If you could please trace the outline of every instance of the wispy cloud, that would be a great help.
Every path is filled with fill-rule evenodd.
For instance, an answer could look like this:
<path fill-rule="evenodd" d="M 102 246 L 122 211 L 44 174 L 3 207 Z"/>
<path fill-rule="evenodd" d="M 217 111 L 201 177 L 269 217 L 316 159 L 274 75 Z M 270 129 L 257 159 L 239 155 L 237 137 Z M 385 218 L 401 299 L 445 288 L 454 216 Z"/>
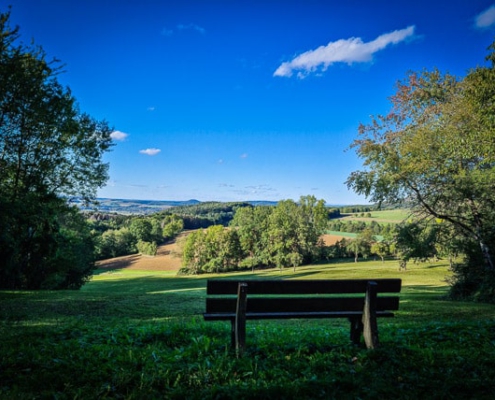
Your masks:
<path fill-rule="evenodd" d="M 149 149 L 140 150 L 139 153 L 142 154 L 148 155 L 150 156 L 154 156 L 161 152 L 161 150 L 156 148 L 147 148 Z"/>
<path fill-rule="evenodd" d="M 246 186 L 245 189 L 247 189 L 249 193 L 256 194 L 257 194 L 276 191 L 275 190 L 275 189 L 268 185 L 264 184 L 259 184 L 261 185 L 256 185 Z"/>
<path fill-rule="evenodd" d="M 411 26 L 404 29 L 395 31 L 381 35 L 374 40 L 369 42 L 365 42 L 360 38 L 341 39 L 333 42 L 329 42 L 326 46 L 321 46 L 314 50 L 310 50 L 297 56 L 290 61 L 282 63 L 272 76 L 291 77 L 294 71 L 298 71 L 297 76 L 302 79 L 309 74 L 318 71 L 319 67 L 323 72 L 334 63 L 341 62 L 349 64 L 360 62 L 368 62 L 372 60 L 374 53 L 384 49 L 389 45 L 399 43 L 410 37 L 414 34 L 415 26 Z"/>
<path fill-rule="evenodd" d="M 190 30 L 195 31 L 203 35 L 206 33 L 206 30 L 202 27 L 198 25 L 191 23 L 189 24 L 178 24 L 175 29 L 178 31 L 183 31 Z M 165 28 L 164 27 L 160 33 L 164 36 L 169 37 L 173 36 L 176 31 L 173 29 Z"/>
<path fill-rule="evenodd" d="M 246 153 L 244 153 L 240 155 L 241 160 L 242 159 L 244 159 L 248 158 L 248 154 Z"/>
<path fill-rule="evenodd" d="M 493 5 L 475 17 L 475 26 L 482 29 L 484 28 L 488 28 L 494 25 L 495 23 L 495 5 Z"/>
<path fill-rule="evenodd" d="M 118 131 L 113 131 L 110 135 L 110 137 L 114 140 L 119 141 L 123 141 L 129 136 L 128 134 L 117 130 Z"/>
<path fill-rule="evenodd" d="M 161 32 L 162 35 L 168 37 L 172 36 L 174 32 L 172 29 L 164 28 L 163 28 Z"/>
<path fill-rule="evenodd" d="M 203 28 L 195 24 L 191 24 L 193 23 L 189 24 L 185 24 L 187 25 L 181 24 L 177 25 L 177 29 L 182 30 L 194 30 L 202 34 L 205 34 L 206 32 L 207 31 Z"/>

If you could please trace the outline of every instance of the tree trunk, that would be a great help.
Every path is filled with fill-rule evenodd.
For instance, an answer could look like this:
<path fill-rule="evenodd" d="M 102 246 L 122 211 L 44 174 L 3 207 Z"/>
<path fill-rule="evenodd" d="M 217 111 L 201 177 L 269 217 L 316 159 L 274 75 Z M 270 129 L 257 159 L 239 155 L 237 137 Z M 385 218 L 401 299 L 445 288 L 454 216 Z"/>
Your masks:
<path fill-rule="evenodd" d="M 486 263 L 488 269 L 492 271 L 495 269 L 492 257 L 490 251 L 489 247 L 482 241 L 484 240 L 481 240 L 479 241 L 482 253 Z"/>

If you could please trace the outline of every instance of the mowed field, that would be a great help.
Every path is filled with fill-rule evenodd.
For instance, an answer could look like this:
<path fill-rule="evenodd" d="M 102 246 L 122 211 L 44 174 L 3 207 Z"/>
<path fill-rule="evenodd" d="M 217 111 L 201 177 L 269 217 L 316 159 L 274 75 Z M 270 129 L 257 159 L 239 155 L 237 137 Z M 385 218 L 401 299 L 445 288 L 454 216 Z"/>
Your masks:
<path fill-rule="evenodd" d="M 136 254 L 100 261 L 96 264 L 98 268 L 111 270 L 118 269 L 123 269 L 149 271 L 176 271 L 180 269 L 181 265 L 181 259 L 179 255 L 179 243 L 176 241 L 159 246 L 156 257 L 145 256 Z M 333 245 L 333 244 L 345 237 L 340 235 L 327 234 L 323 236 L 324 243 L 327 245 Z M 182 237 L 187 234 L 187 232 L 178 237 Z"/>

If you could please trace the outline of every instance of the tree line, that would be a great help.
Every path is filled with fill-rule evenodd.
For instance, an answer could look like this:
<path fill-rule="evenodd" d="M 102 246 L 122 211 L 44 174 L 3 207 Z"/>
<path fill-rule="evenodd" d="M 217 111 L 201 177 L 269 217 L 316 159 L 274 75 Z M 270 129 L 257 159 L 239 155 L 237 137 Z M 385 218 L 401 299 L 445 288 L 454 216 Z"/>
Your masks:
<path fill-rule="evenodd" d="M 97 260 L 112 258 L 119 256 L 137 253 L 151 256 L 155 256 L 159 245 L 174 238 L 183 230 L 184 224 L 182 219 L 175 215 L 162 215 L 157 213 L 149 216 L 137 216 L 129 217 L 114 215 L 101 219 L 95 218 L 93 214 L 88 217 L 90 232 L 92 235 L 94 243 L 94 253 Z"/>
<path fill-rule="evenodd" d="M 276 206 L 249 206 L 238 208 L 228 228 L 218 225 L 212 226 L 206 229 L 201 229 L 189 234 L 182 245 L 182 266 L 181 273 L 223 272 L 241 268 L 254 268 L 271 266 L 279 268 L 290 267 L 294 268 L 305 263 L 309 263 L 319 259 L 322 246 L 321 237 L 326 228 L 328 213 L 324 200 L 318 200 L 313 196 L 302 196 L 298 202 L 291 200 L 280 201 Z"/>
<path fill-rule="evenodd" d="M 250 205 L 248 203 L 236 202 L 223 203 L 219 202 L 206 202 L 197 204 L 171 207 L 168 210 L 146 215 L 129 216 L 96 212 L 89 212 L 85 213 L 95 245 L 95 258 L 99 260 L 125 255 L 139 253 L 152 256 L 156 254 L 158 246 L 173 239 L 184 230 L 193 230 L 218 225 L 227 226 L 233 218 L 236 210 Z"/>

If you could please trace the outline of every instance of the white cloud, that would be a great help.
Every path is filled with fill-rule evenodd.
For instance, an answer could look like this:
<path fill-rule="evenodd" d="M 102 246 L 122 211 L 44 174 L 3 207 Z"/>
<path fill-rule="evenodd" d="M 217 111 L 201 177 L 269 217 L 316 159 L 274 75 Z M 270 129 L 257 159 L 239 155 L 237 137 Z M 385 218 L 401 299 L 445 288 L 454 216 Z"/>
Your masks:
<path fill-rule="evenodd" d="M 493 5 L 478 15 L 475 19 L 475 26 L 478 28 L 487 28 L 495 24 L 495 5 Z"/>
<path fill-rule="evenodd" d="M 161 150 L 156 148 L 147 148 L 149 149 L 140 150 L 139 153 L 147 155 L 152 156 L 156 155 L 161 152 Z"/>
<path fill-rule="evenodd" d="M 129 135 L 126 133 L 119 131 L 113 131 L 110 135 L 110 136 L 113 140 L 120 141 L 124 141 Z"/>
<path fill-rule="evenodd" d="M 290 61 L 282 63 L 272 75 L 277 76 L 288 77 L 292 76 L 294 71 L 298 71 L 297 77 L 302 78 L 311 73 L 317 71 L 319 67 L 324 71 L 332 64 L 338 62 L 343 62 L 349 64 L 356 62 L 368 62 L 372 60 L 373 54 L 383 49 L 391 44 L 398 44 L 414 34 L 415 26 L 414 26 L 384 34 L 369 42 L 363 42 L 361 38 L 357 38 L 341 39 L 334 42 L 330 42 L 325 46 L 321 46 L 314 50 L 310 50 L 297 56 Z"/>
<path fill-rule="evenodd" d="M 244 154 L 241 154 L 240 158 L 243 159 L 244 159 L 248 158 L 248 154 L 246 153 L 242 153 Z"/>

